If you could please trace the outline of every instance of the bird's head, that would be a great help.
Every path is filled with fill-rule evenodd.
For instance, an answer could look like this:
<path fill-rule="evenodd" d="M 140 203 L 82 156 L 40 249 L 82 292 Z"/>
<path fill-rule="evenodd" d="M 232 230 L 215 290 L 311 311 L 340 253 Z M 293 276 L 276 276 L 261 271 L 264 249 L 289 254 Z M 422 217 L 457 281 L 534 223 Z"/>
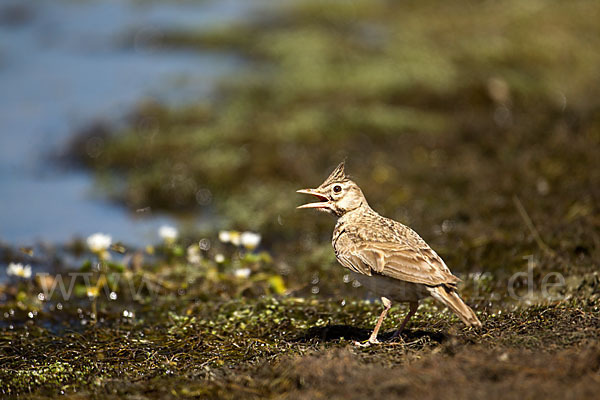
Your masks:
<path fill-rule="evenodd" d="M 297 191 L 298 193 L 309 194 L 317 197 L 319 201 L 302 205 L 296 208 L 313 208 L 330 213 L 339 217 L 362 206 L 363 204 L 367 204 L 364 196 L 358 185 L 346 176 L 344 169 L 344 162 L 342 162 L 336 168 L 320 186 L 314 189 L 302 189 Z"/>

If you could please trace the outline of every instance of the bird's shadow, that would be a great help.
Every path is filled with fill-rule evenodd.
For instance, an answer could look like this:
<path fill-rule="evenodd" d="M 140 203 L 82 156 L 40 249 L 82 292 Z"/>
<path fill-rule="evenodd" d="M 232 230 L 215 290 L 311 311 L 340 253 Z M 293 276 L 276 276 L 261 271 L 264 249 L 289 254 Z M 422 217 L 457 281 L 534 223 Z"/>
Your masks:
<path fill-rule="evenodd" d="M 348 325 L 329 325 L 325 326 L 316 326 L 308 329 L 302 334 L 291 340 L 295 342 L 306 342 L 315 339 L 325 342 L 334 341 L 342 339 L 360 341 L 365 341 L 369 339 L 372 330 Z M 400 334 L 400 338 L 405 341 L 413 341 L 421 339 L 425 339 L 432 342 L 442 343 L 450 337 L 446 334 L 441 332 L 433 332 L 421 330 L 405 330 Z M 378 337 L 381 342 L 395 340 L 400 340 L 393 337 L 395 330 L 391 330 L 386 332 L 381 332 Z"/>

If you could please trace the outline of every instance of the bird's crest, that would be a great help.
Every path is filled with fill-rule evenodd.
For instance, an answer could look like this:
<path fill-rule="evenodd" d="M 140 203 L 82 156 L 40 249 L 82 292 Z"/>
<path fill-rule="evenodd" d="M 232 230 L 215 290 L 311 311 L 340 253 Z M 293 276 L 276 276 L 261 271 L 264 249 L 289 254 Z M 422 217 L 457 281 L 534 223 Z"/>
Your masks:
<path fill-rule="evenodd" d="M 342 161 L 334 170 L 329 176 L 323 183 L 321 186 L 326 186 L 331 183 L 334 182 L 341 182 L 347 180 L 348 178 L 346 175 L 344 170 L 345 166 L 345 161 Z"/>

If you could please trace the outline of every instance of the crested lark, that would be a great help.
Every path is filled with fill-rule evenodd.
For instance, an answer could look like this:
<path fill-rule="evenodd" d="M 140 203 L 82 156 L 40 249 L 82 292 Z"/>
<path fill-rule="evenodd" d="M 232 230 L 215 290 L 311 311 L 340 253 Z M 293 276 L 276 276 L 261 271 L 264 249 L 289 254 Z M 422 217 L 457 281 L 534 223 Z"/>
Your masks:
<path fill-rule="evenodd" d="M 399 334 L 416 311 L 420 299 L 431 296 L 451 309 L 468 326 L 480 327 L 481 323 L 471 308 L 464 303 L 457 293 L 456 285 L 461 280 L 453 275 L 444 262 L 417 233 L 410 228 L 398 222 L 381 216 L 370 207 L 359 186 L 345 175 L 343 161 L 318 188 L 298 190 L 297 192 L 316 196 L 321 201 L 302 205 L 297 208 L 313 208 L 330 213 L 337 217 L 337 223 L 333 231 L 332 243 L 336 257 L 340 264 L 349 269 L 355 278 L 365 287 L 381 296 L 384 308 L 369 339 L 368 344 L 377 343 L 377 335 L 383 321 L 391 305 L 391 300 L 410 303 L 410 309 L 394 336 Z"/>

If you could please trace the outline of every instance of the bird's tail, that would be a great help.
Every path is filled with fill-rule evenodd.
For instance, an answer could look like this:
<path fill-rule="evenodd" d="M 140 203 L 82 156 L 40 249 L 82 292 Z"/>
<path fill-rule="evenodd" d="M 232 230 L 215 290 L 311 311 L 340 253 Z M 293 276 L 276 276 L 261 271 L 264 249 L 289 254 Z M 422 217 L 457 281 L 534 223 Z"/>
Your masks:
<path fill-rule="evenodd" d="M 467 305 L 463 301 L 456 292 L 456 291 L 441 284 L 440 286 L 430 287 L 428 289 L 433 298 L 441 302 L 449 308 L 468 326 L 481 327 L 482 325 L 473 310 Z"/>

